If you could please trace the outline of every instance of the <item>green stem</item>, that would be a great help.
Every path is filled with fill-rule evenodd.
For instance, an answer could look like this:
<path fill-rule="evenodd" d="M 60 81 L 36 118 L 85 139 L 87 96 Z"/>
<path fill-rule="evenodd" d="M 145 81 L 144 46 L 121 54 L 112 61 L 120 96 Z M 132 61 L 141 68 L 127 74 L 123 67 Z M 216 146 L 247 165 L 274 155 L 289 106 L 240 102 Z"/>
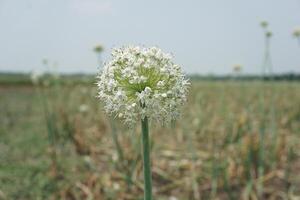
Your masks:
<path fill-rule="evenodd" d="M 122 148 L 119 142 L 118 135 L 115 124 L 112 118 L 110 118 L 110 123 L 112 131 L 112 135 L 113 141 L 116 147 L 118 155 L 118 159 L 120 160 L 122 164 L 124 163 L 124 159 L 123 152 Z"/>
<path fill-rule="evenodd" d="M 144 176 L 144 200 L 152 200 L 152 185 L 151 170 L 150 153 L 149 136 L 148 119 L 146 116 L 145 118 L 141 120 L 142 129 L 142 133 L 143 151 L 143 158 Z"/>

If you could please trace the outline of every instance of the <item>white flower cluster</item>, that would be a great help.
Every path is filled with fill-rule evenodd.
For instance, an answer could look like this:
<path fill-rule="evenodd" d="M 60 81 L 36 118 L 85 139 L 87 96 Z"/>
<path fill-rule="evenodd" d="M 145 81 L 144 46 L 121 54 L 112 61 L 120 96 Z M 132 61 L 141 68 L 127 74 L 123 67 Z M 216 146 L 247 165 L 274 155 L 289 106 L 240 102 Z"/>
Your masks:
<path fill-rule="evenodd" d="M 300 37 L 300 27 L 296 27 L 293 31 L 293 36 L 297 38 Z"/>
<path fill-rule="evenodd" d="M 180 107 L 186 100 L 187 91 L 189 84 L 188 80 L 184 76 L 180 67 L 172 62 L 172 56 L 162 52 L 159 48 L 153 47 L 149 48 L 134 46 L 129 46 L 112 50 L 112 60 L 105 65 L 103 71 L 99 74 L 97 84 L 99 88 L 99 98 L 103 100 L 105 104 L 105 110 L 124 120 L 128 124 L 134 124 L 140 118 L 148 117 L 150 120 L 162 122 L 169 122 L 179 116 L 179 111 Z"/>
<path fill-rule="evenodd" d="M 31 80 L 34 85 L 35 83 L 35 85 L 39 83 L 40 80 L 44 74 L 40 71 L 36 70 L 35 70 L 31 72 L 30 77 Z"/>

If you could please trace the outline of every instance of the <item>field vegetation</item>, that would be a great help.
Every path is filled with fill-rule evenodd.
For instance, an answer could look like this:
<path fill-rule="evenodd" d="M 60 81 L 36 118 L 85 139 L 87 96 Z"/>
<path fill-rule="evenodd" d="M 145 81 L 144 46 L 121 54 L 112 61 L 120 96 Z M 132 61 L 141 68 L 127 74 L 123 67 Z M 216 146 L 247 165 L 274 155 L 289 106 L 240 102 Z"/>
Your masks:
<path fill-rule="evenodd" d="M 187 103 L 184 108 L 180 120 L 164 126 L 152 123 L 151 135 L 153 190 L 154 196 L 159 200 L 240 199 L 300 199 L 300 83 L 285 81 L 260 81 L 226 80 L 218 81 L 193 79 Z M 143 187 L 140 127 L 128 128 L 113 117 L 109 117 L 103 113 L 103 106 L 96 97 L 97 91 L 95 80 L 89 77 L 55 78 L 48 76 L 36 85 L 26 82 L 24 76 L 18 83 L 1 78 L 0 92 L 0 199 L 69 199 L 130 200 L 143 199 Z"/>

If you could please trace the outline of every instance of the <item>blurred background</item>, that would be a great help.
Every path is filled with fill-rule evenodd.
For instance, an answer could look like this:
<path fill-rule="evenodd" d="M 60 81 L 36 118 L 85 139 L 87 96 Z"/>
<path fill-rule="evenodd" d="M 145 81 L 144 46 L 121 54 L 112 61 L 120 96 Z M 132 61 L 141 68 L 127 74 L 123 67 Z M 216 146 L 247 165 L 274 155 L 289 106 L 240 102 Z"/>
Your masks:
<path fill-rule="evenodd" d="M 0 199 L 111 199 L 130 200 L 143 199 L 143 188 L 141 152 L 139 127 L 129 128 L 103 112 L 103 105 L 97 98 L 96 75 L 110 58 L 112 48 L 128 45 L 157 46 L 174 55 L 174 62 L 180 64 L 192 83 L 187 103 L 179 120 L 163 127 L 153 124 L 151 132 L 153 183 L 154 197 L 159 200 L 242 199 L 300 199 L 300 193 L 300 130 L 300 0 L 240 1 L 236 0 L 164 1 L 153 0 L 146 2 L 135 0 L 128 1 L 114 0 L 0 0 Z"/>
<path fill-rule="evenodd" d="M 135 0 L 130 2 L 111 0 L 59 0 L 49 1 L 43 0 L 39 1 L 35 0 L 20 1 L 14 0 L 0 0 L 1 45 L 0 50 L 1 54 L 0 71 L 27 72 L 34 69 L 41 69 L 41 59 L 48 59 L 57 63 L 58 71 L 72 73 L 76 72 L 95 73 L 98 64 L 92 51 L 93 47 L 99 44 L 104 45 L 103 57 L 106 61 L 112 48 L 128 44 L 136 44 L 150 46 L 156 45 L 168 52 L 172 52 L 175 56 L 176 61 L 181 64 L 187 73 L 208 74 L 230 74 L 233 64 L 244 64 L 243 71 L 250 74 L 260 74 L 261 64 L 264 43 L 264 38 L 258 23 L 265 20 L 269 22 L 269 28 L 275 34 L 272 43 L 272 52 L 276 73 L 300 72 L 299 45 L 292 34 L 295 29 L 300 26 L 300 2 L 296 0 L 282 1 L 260 0 L 248 1 L 229 0 L 221 2 L 215 0 L 211 1 L 191 1 L 187 2 L 177 1 L 156 1 L 142 2 Z"/>

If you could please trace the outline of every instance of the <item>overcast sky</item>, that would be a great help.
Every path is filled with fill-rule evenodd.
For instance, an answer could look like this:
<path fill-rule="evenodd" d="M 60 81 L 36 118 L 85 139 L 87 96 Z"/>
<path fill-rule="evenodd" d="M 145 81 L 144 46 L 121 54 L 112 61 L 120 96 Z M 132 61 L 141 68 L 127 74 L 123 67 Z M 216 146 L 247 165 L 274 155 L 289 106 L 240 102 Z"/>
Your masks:
<path fill-rule="evenodd" d="M 260 73 L 264 44 L 262 30 L 259 25 L 260 21 L 267 20 L 274 35 L 272 39 L 271 50 L 275 72 L 300 72 L 300 46 L 292 36 L 292 32 L 295 27 L 300 26 L 300 0 L 185 0 L 153 0 L 149 1 L 135 0 L 0 0 L 0 71 L 19 71 L 28 72 L 34 69 L 44 70 L 41 60 L 45 58 L 52 63 L 57 63 L 58 70 L 64 72 L 95 72 L 97 68 L 97 58 L 92 49 L 97 44 L 102 44 L 105 48 L 103 59 L 108 60 L 111 48 L 129 44 L 141 44 L 149 46 L 155 45 L 161 47 L 164 51 L 172 52 L 175 57 L 176 62 L 180 64 L 186 72 L 203 74 L 212 73 L 216 74 L 231 73 L 233 65 L 238 63 L 243 65 L 244 73 Z"/>

